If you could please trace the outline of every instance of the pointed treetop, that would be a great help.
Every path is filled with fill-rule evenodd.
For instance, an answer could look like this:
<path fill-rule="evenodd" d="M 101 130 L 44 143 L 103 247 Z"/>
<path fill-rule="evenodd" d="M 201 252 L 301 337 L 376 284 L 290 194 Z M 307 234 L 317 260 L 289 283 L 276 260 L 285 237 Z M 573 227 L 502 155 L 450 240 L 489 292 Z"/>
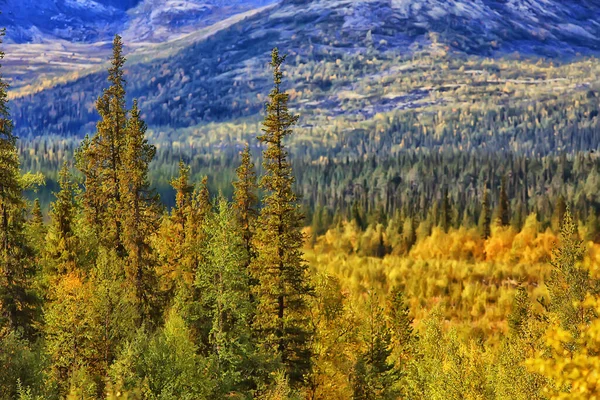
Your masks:
<path fill-rule="evenodd" d="M 113 42 L 113 56 L 111 62 L 111 66 L 109 69 L 109 80 L 113 85 L 122 86 L 124 85 L 123 72 L 123 67 L 125 63 L 126 59 L 123 55 L 123 45 L 121 37 L 119 35 L 115 35 Z"/>
<path fill-rule="evenodd" d="M 287 55 L 280 56 L 278 48 L 273 48 L 271 56 L 272 56 L 272 60 L 270 64 L 274 69 L 274 82 L 278 90 L 281 83 L 283 75 L 281 71 L 281 66 L 285 61 Z"/>

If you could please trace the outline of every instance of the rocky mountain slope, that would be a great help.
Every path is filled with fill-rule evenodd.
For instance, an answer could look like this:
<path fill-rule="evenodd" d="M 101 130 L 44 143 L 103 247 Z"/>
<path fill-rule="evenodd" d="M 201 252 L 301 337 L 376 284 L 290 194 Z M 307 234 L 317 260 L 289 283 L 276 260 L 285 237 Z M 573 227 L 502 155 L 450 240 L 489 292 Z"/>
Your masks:
<path fill-rule="evenodd" d="M 294 97 L 295 106 L 306 112 L 348 118 L 352 108 L 369 111 L 362 118 L 373 118 L 377 113 L 445 104 L 460 98 L 460 89 L 474 84 L 473 76 L 485 76 L 484 81 L 529 86 L 534 82 L 544 82 L 551 72 L 541 75 L 520 70 L 503 70 L 497 65 L 490 70 L 463 71 L 460 76 L 440 73 L 433 86 L 422 87 L 417 83 L 399 85 L 396 92 L 385 91 L 385 81 L 401 82 L 405 73 L 419 71 L 427 76 L 437 69 L 456 57 L 513 57 L 514 52 L 527 57 L 551 57 L 561 62 L 580 55 L 596 55 L 600 49 L 600 7 L 595 1 L 515 0 L 286 0 L 222 26 L 212 25 L 200 31 L 203 21 L 210 25 L 249 6 L 247 1 L 173 1 L 145 0 L 124 11 L 105 2 L 103 9 L 125 17 L 124 37 L 146 41 L 165 40 L 169 42 L 148 49 L 141 55 L 132 54 L 128 66 L 129 95 L 138 99 L 153 131 L 174 131 L 173 135 L 185 135 L 184 130 L 208 124 L 254 118 L 262 111 L 269 78 L 266 66 L 270 49 L 276 46 L 290 54 L 289 71 L 294 89 L 302 93 Z M 97 67 L 88 71 L 84 69 L 39 91 L 33 86 L 13 94 L 16 129 L 23 135 L 81 135 L 93 129 L 96 116 L 93 105 L 106 75 Z M 445 100 L 431 100 L 432 93 L 441 89 L 457 91 Z M 574 86 L 562 88 L 570 91 L 589 90 L 588 75 Z M 169 39 L 176 26 L 188 35 Z M 422 53 L 431 65 L 423 70 Z M 251 7 L 261 6 L 270 2 L 258 0 Z"/>
<path fill-rule="evenodd" d="M 274 0 L 93 0 L 0 0 L 0 25 L 7 28 L 7 41 L 15 43 L 42 43 L 60 39 L 71 42 L 80 42 L 87 43 L 110 40 L 115 33 L 122 33 L 131 42 L 148 41 L 160 41 L 210 25 L 235 14 L 271 3 Z"/>

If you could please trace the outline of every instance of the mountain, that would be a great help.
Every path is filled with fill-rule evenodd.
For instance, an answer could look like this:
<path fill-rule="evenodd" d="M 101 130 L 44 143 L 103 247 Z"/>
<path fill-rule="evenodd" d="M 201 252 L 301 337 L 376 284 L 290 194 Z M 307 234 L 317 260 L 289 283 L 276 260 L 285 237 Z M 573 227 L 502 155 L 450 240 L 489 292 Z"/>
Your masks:
<path fill-rule="evenodd" d="M 236 14 L 271 3 L 274 0 L 85 0 L 0 0 L 0 25 L 7 28 L 7 42 L 12 43 L 42 43 L 60 39 L 71 42 L 86 43 L 109 40 L 117 33 L 122 33 L 125 38 L 132 42 L 147 41 L 162 41 L 210 25 Z"/>
<path fill-rule="evenodd" d="M 208 146 L 223 146 L 254 133 L 258 127 L 248 127 L 261 113 L 269 89 L 268 52 L 277 46 L 290 55 L 287 70 L 294 107 L 304 115 L 302 143 L 315 149 L 312 154 L 327 154 L 329 147 L 338 152 L 358 140 L 382 140 L 369 131 L 385 117 L 385 141 L 396 148 L 447 145 L 448 125 L 456 112 L 478 102 L 492 109 L 512 108 L 511 113 L 529 113 L 527 102 L 540 101 L 542 106 L 565 107 L 582 103 L 577 98 L 595 99 L 597 63 L 592 58 L 591 65 L 574 74 L 568 61 L 580 55 L 596 55 L 600 50 L 600 7 L 591 1 L 564 2 L 557 0 L 286 0 L 265 8 L 256 8 L 270 2 L 247 2 L 145 1 L 126 9 L 124 36 L 148 41 L 163 37 L 164 43 L 131 50 L 127 73 L 129 95 L 138 99 L 156 140 L 195 142 Z M 24 136 L 56 135 L 79 136 L 92 130 L 97 117 L 93 104 L 105 82 L 105 71 L 97 64 L 92 69 L 81 68 L 61 78 L 34 85 L 19 85 L 13 95 L 13 112 L 18 133 Z M 549 146 L 543 137 L 532 139 L 529 131 L 522 133 L 517 126 L 507 126 L 508 131 L 487 139 L 500 148 L 524 148 L 533 151 L 548 151 L 565 145 Z M 471 136 L 454 134 L 451 145 L 456 148 L 488 146 L 481 126 L 473 124 Z M 392 122 L 401 113 L 406 121 L 417 118 L 424 128 Z M 170 37 L 171 27 L 182 28 L 182 35 Z M 121 9 L 105 4 L 101 5 L 118 16 Z M 538 66 L 537 57 L 549 57 L 554 59 Z M 428 138 L 427 133 L 440 129 L 440 137 Z M 225 139 L 213 132 L 230 130 Z M 422 138 L 408 139 L 410 132 Z M 513 54 L 527 57 L 520 62 Z M 343 127 L 346 137 L 339 136 Z"/>

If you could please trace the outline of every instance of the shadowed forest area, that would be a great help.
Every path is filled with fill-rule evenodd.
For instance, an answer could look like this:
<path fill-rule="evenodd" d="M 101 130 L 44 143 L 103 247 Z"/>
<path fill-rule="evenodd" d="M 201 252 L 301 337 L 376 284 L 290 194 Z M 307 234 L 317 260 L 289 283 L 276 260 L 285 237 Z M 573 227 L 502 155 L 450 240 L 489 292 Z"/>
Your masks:
<path fill-rule="evenodd" d="M 104 90 L 98 93 L 95 110 L 99 116 L 94 133 L 79 143 L 74 139 L 18 139 L 13 133 L 6 82 L 0 81 L 0 366 L 0 399 L 363 399 L 589 399 L 600 394 L 600 263 L 599 197 L 600 161 L 595 153 L 582 151 L 597 133 L 597 100 L 593 90 L 576 99 L 577 108 L 534 109 L 455 114 L 454 125 L 440 111 L 438 132 L 432 136 L 412 117 L 385 120 L 352 158 L 346 149 L 311 159 L 310 145 L 289 150 L 288 143 L 298 132 L 299 117 L 287 106 L 293 89 L 287 89 L 285 56 L 273 49 L 269 72 L 272 84 L 259 134 L 243 148 L 228 147 L 210 156 L 199 150 L 153 145 L 137 101 L 128 104 L 122 39 L 116 35 Z M 511 129 L 553 130 L 549 122 L 564 112 L 570 116 L 555 140 L 574 153 L 558 155 L 542 151 L 546 143 L 531 141 L 528 152 L 461 151 L 457 133 L 461 127 L 501 129 L 500 141 L 510 142 Z M 394 147 L 384 126 L 410 125 L 404 144 L 384 157 L 368 146 Z M 421 140 L 433 140 L 448 147 L 422 149 Z M 484 142 L 465 130 L 462 137 Z"/>

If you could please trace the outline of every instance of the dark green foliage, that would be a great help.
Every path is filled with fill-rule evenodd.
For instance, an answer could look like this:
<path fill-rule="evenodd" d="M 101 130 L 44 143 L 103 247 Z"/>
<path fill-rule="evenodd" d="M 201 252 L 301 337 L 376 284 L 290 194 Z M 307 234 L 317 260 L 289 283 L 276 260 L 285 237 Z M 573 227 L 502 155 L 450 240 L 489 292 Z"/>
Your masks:
<path fill-rule="evenodd" d="M 290 113 L 287 106 L 289 95 L 281 90 L 283 73 L 281 67 L 285 59 L 275 49 L 272 53 L 272 66 L 274 70 L 274 87 L 270 94 L 262 135 L 258 137 L 259 141 L 267 146 L 263 154 L 263 166 L 265 174 L 260 181 L 260 187 L 266 192 L 262 200 L 263 207 L 258 218 L 255 245 L 257 256 L 253 262 L 250 271 L 257 283 L 254 287 L 256 303 L 256 313 L 253 326 L 263 351 L 277 358 L 284 367 L 292 384 L 299 384 L 311 366 L 309 341 L 311 334 L 307 318 L 307 297 L 312 291 L 307 274 L 307 266 L 303 259 L 302 248 L 304 237 L 301 231 L 303 217 L 300 213 L 297 197 L 293 191 L 294 179 L 283 140 L 291 134 L 298 117 Z"/>
<path fill-rule="evenodd" d="M 255 226 L 256 220 L 258 213 L 258 205 L 256 175 L 252 161 L 249 146 L 246 146 L 242 154 L 241 164 L 236 170 L 237 179 L 234 183 L 235 190 L 233 199 L 237 216 L 242 232 L 248 260 L 254 255 L 254 251 L 252 247 L 252 241 L 256 227 Z"/>
<path fill-rule="evenodd" d="M 501 180 L 500 192 L 499 197 L 498 207 L 496 213 L 496 221 L 499 225 L 504 226 L 508 226 L 510 222 L 510 209 L 509 202 L 506 185 L 507 185 L 506 177 L 504 175 Z"/>
<path fill-rule="evenodd" d="M 358 400 L 393 399 L 397 398 L 398 394 L 394 385 L 398 378 L 394 365 L 391 361 L 392 349 L 392 333 L 385 320 L 382 308 L 378 306 L 376 296 L 370 294 L 364 331 L 364 341 L 366 348 L 359 354 L 353 370 L 352 377 L 353 399 Z"/>

